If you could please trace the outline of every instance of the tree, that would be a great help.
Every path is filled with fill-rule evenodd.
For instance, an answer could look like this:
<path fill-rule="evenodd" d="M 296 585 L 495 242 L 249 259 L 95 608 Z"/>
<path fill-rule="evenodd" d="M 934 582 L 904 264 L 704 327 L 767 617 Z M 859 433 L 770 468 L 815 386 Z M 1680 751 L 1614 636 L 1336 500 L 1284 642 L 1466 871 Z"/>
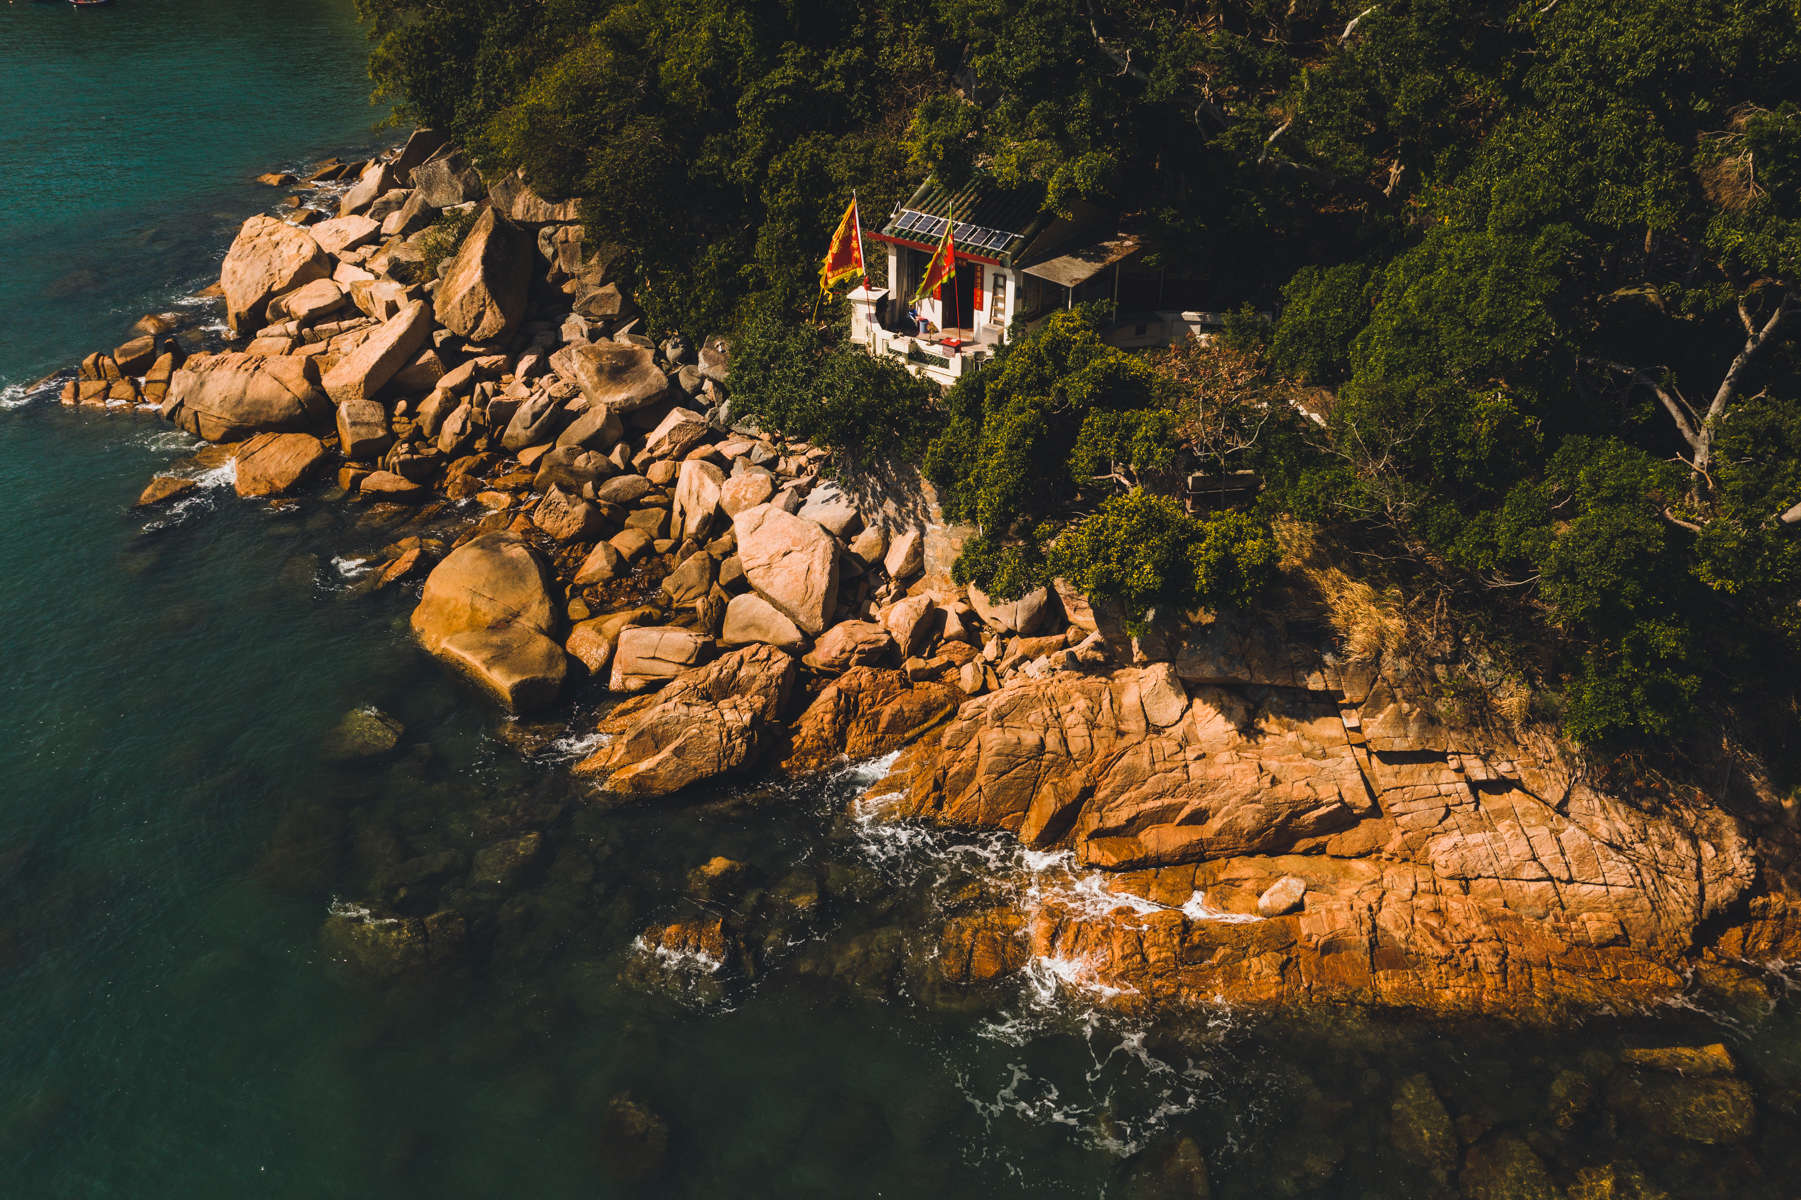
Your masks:
<path fill-rule="evenodd" d="M 1048 546 L 1048 572 L 1065 578 L 1090 597 L 1118 603 L 1135 619 L 1156 606 L 1223 608 L 1247 604 L 1271 580 L 1279 554 L 1269 526 L 1242 513 L 1228 512 L 1203 520 L 1188 515 L 1176 501 L 1136 489 L 1107 499 L 1095 513 L 1070 525 Z"/>
<path fill-rule="evenodd" d="M 786 323 L 772 312 L 760 312 L 749 319 L 734 348 L 731 401 L 734 418 L 747 418 L 773 430 L 857 457 L 917 459 L 940 423 L 932 386 L 891 359 L 878 359 L 844 340 L 844 330 Z"/>

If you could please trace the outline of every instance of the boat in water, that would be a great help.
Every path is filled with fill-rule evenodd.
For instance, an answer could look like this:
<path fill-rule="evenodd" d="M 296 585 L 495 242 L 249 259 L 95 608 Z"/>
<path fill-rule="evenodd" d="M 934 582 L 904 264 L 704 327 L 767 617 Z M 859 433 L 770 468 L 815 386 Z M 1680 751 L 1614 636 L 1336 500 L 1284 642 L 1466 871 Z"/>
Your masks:
<path fill-rule="evenodd" d="M 70 4 L 78 8 L 87 7 L 97 7 L 110 5 L 113 0 L 69 0 Z"/>

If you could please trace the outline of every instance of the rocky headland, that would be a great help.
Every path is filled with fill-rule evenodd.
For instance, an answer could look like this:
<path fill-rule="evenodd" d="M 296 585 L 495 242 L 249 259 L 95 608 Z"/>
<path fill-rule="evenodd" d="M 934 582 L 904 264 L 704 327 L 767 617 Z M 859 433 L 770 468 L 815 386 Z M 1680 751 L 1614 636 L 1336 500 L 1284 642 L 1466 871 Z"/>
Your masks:
<path fill-rule="evenodd" d="M 281 213 L 247 220 L 225 259 L 219 286 L 229 336 L 208 348 L 166 317 L 146 317 L 118 349 L 89 356 L 61 392 L 68 405 L 146 408 L 211 444 L 201 463 L 231 463 L 240 496 L 277 498 L 309 484 L 339 489 L 346 502 L 408 510 L 410 533 L 387 547 L 370 586 L 420 588 L 410 625 L 424 648 L 515 713 L 550 717 L 581 681 L 600 683 L 618 700 L 582 729 L 599 747 L 574 767 L 598 803 L 655 802 L 706 781 L 761 769 L 798 775 L 894 754 L 889 775 L 857 803 L 872 818 L 1008 834 L 1033 851 L 1062 853 L 1119 904 L 1003 900 L 949 910 L 930 969 L 945 988 L 973 988 L 1050 961 L 1118 1005 L 1365 1003 L 1526 1019 L 1676 1001 L 1696 988 L 1757 997 L 1801 945 L 1783 869 L 1785 829 L 1759 822 L 1755 776 L 1727 773 L 1715 792 L 1661 782 L 1613 788 L 1543 728 L 1443 721 L 1431 701 L 1431 666 L 1397 653 L 1349 653 L 1300 570 L 1271 611 L 1133 626 L 1059 587 L 1002 603 L 949 578 L 962 532 L 941 523 L 928 486 L 905 474 L 875 478 L 840 468 L 825 451 L 733 419 L 728 342 L 652 341 L 613 275 L 618 249 L 589 244 L 575 202 L 547 202 L 516 175 L 485 180 L 463 151 L 426 130 L 368 164 L 328 164 L 298 187 Z M 353 955 L 423 963 L 455 950 L 455 915 L 369 921 L 338 922 Z M 641 944 L 674 960 L 732 961 L 749 933 L 726 916 L 647 929 Z M 149 481 L 141 505 L 169 504 L 195 485 L 176 474 Z M 701 884 L 727 886 L 733 865 L 722 859 Z"/>

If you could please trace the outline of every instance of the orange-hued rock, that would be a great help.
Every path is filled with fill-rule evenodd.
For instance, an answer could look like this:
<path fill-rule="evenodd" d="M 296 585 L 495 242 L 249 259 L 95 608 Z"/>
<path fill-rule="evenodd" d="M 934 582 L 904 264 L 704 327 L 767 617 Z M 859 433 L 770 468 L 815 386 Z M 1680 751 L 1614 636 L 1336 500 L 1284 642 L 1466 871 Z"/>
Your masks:
<path fill-rule="evenodd" d="M 193 434 L 211 441 L 231 441 L 264 431 L 301 431 L 325 426 L 333 410 L 319 382 L 316 366 L 310 359 L 294 357 L 265 357 L 231 352 L 191 357 L 173 371 L 162 413 Z"/>
<path fill-rule="evenodd" d="M 195 491 L 198 485 L 194 479 L 180 477 L 159 475 L 151 479 L 134 504 L 134 507 L 149 507 L 175 499 Z"/>
<path fill-rule="evenodd" d="M 606 746 L 573 768 L 577 774 L 596 776 L 608 792 L 637 797 L 662 796 L 754 763 L 767 745 L 771 724 L 780 713 L 793 686 L 797 668 L 793 657 L 770 646 L 754 645 L 727 653 L 710 663 L 684 671 L 658 693 L 622 704 L 608 713 L 597 728 L 612 738 Z M 620 639 L 619 656 L 627 653 L 626 638 L 639 631 L 627 629 Z"/>
<path fill-rule="evenodd" d="M 317 279 L 330 277 L 334 262 L 308 231 L 269 216 L 253 216 L 246 221 L 232 244 L 223 263 L 220 284 L 226 301 L 228 322 L 234 335 L 252 334 L 264 321 L 268 300 Z"/>
<path fill-rule="evenodd" d="M 235 457 L 235 488 L 239 496 L 254 497 L 283 494 L 296 486 L 327 457 L 327 451 L 319 439 L 304 433 L 263 433 L 251 437 L 242 444 Z"/>
<path fill-rule="evenodd" d="M 568 664 L 559 640 L 561 605 L 553 597 L 548 572 L 536 553 L 515 535 L 489 532 L 473 539 L 447 555 L 427 577 L 420 601 L 411 618 L 412 627 L 425 649 L 462 670 L 514 711 L 529 711 L 549 706 L 561 691 Z"/>
<path fill-rule="evenodd" d="M 534 255 L 532 237 L 485 208 L 459 248 L 434 295 L 433 310 L 437 322 L 462 337 L 478 341 L 499 341 L 510 335 L 523 313 Z"/>
<path fill-rule="evenodd" d="M 902 671 L 857 665 L 826 686 L 794 723 L 786 768 L 791 771 L 820 770 L 844 758 L 859 759 L 879 756 L 904 747 L 928 728 L 956 712 L 965 695 L 959 689 L 940 682 L 910 682 Z"/>
<path fill-rule="evenodd" d="M 1013 832 L 1032 847 L 1072 850 L 1077 866 L 1107 871 L 1112 888 L 1142 899 L 1108 909 L 1045 890 L 1024 914 L 1023 953 L 1068 964 L 1132 1002 L 1260 1004 L 1366 1002 L 1452 1012 L 1498 1012 L 1529 1020 L 1572 1009 L 1663 1001 L 1680 995 L 1711 923 L 1731 920 L 1709 958 L 1783 956 L 1801 944 L 1796 911 L 1778 896 L 1741 901 L 1757 876 L 1752 848 L 1732 818 L 1706 805 L 1631 803 L 1588 786 L 1575 762 L 1551 741 L 1497 745 L 1432 724 L 1403 699 L 1407 689 L 1370 671 L 1357 679 L 1243 642 L 1177 654 L 1191 685 L 1169 663 L 1099 675 L 1057 672 L 971 699 L 903 755 L 883 793 L 900 786 L 888 815 Z M 996 948 L 971 967 L 969 928 L 947 929 L 947 978 L 968 982 L 1010 956 Z M 794 743 L 818 749 L 827 739 L 806 734 L 811 708 Z"/>

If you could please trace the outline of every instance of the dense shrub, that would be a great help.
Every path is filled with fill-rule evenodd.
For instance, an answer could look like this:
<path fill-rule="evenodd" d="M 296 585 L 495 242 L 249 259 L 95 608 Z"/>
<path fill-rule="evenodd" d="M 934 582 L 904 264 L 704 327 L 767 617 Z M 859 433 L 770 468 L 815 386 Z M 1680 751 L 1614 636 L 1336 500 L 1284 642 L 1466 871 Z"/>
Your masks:
<path fill-rule="evenodd" d="M 732 410 L 735 419 L 748 419 L 783 434 L 856 455 L 891 456 L 904 460 L 919 457 L 939 421 L 933 387 L 892 360 L 878 359 L 824 328 L 787 323 L 767 312 L 752 319 L 734 346 L 732 374 Z"/>
<path fill-rule="evenodd" d="M 1154 606 L 1222 608 L 1243 605 L 1253 599 L 1272 578 L 1279 553 L 1269 525 L 1243 513 L 1225 512 L 1202 520 L 1189 515 L 1175 500 L 1136 489 L 1107 499 L 1098 511 L 1066 528 L 1049 547 L 1047 564 L 1050 574 L 1062 576 L 1090 596 L 1118 603 L 1135 618 Z"/>

